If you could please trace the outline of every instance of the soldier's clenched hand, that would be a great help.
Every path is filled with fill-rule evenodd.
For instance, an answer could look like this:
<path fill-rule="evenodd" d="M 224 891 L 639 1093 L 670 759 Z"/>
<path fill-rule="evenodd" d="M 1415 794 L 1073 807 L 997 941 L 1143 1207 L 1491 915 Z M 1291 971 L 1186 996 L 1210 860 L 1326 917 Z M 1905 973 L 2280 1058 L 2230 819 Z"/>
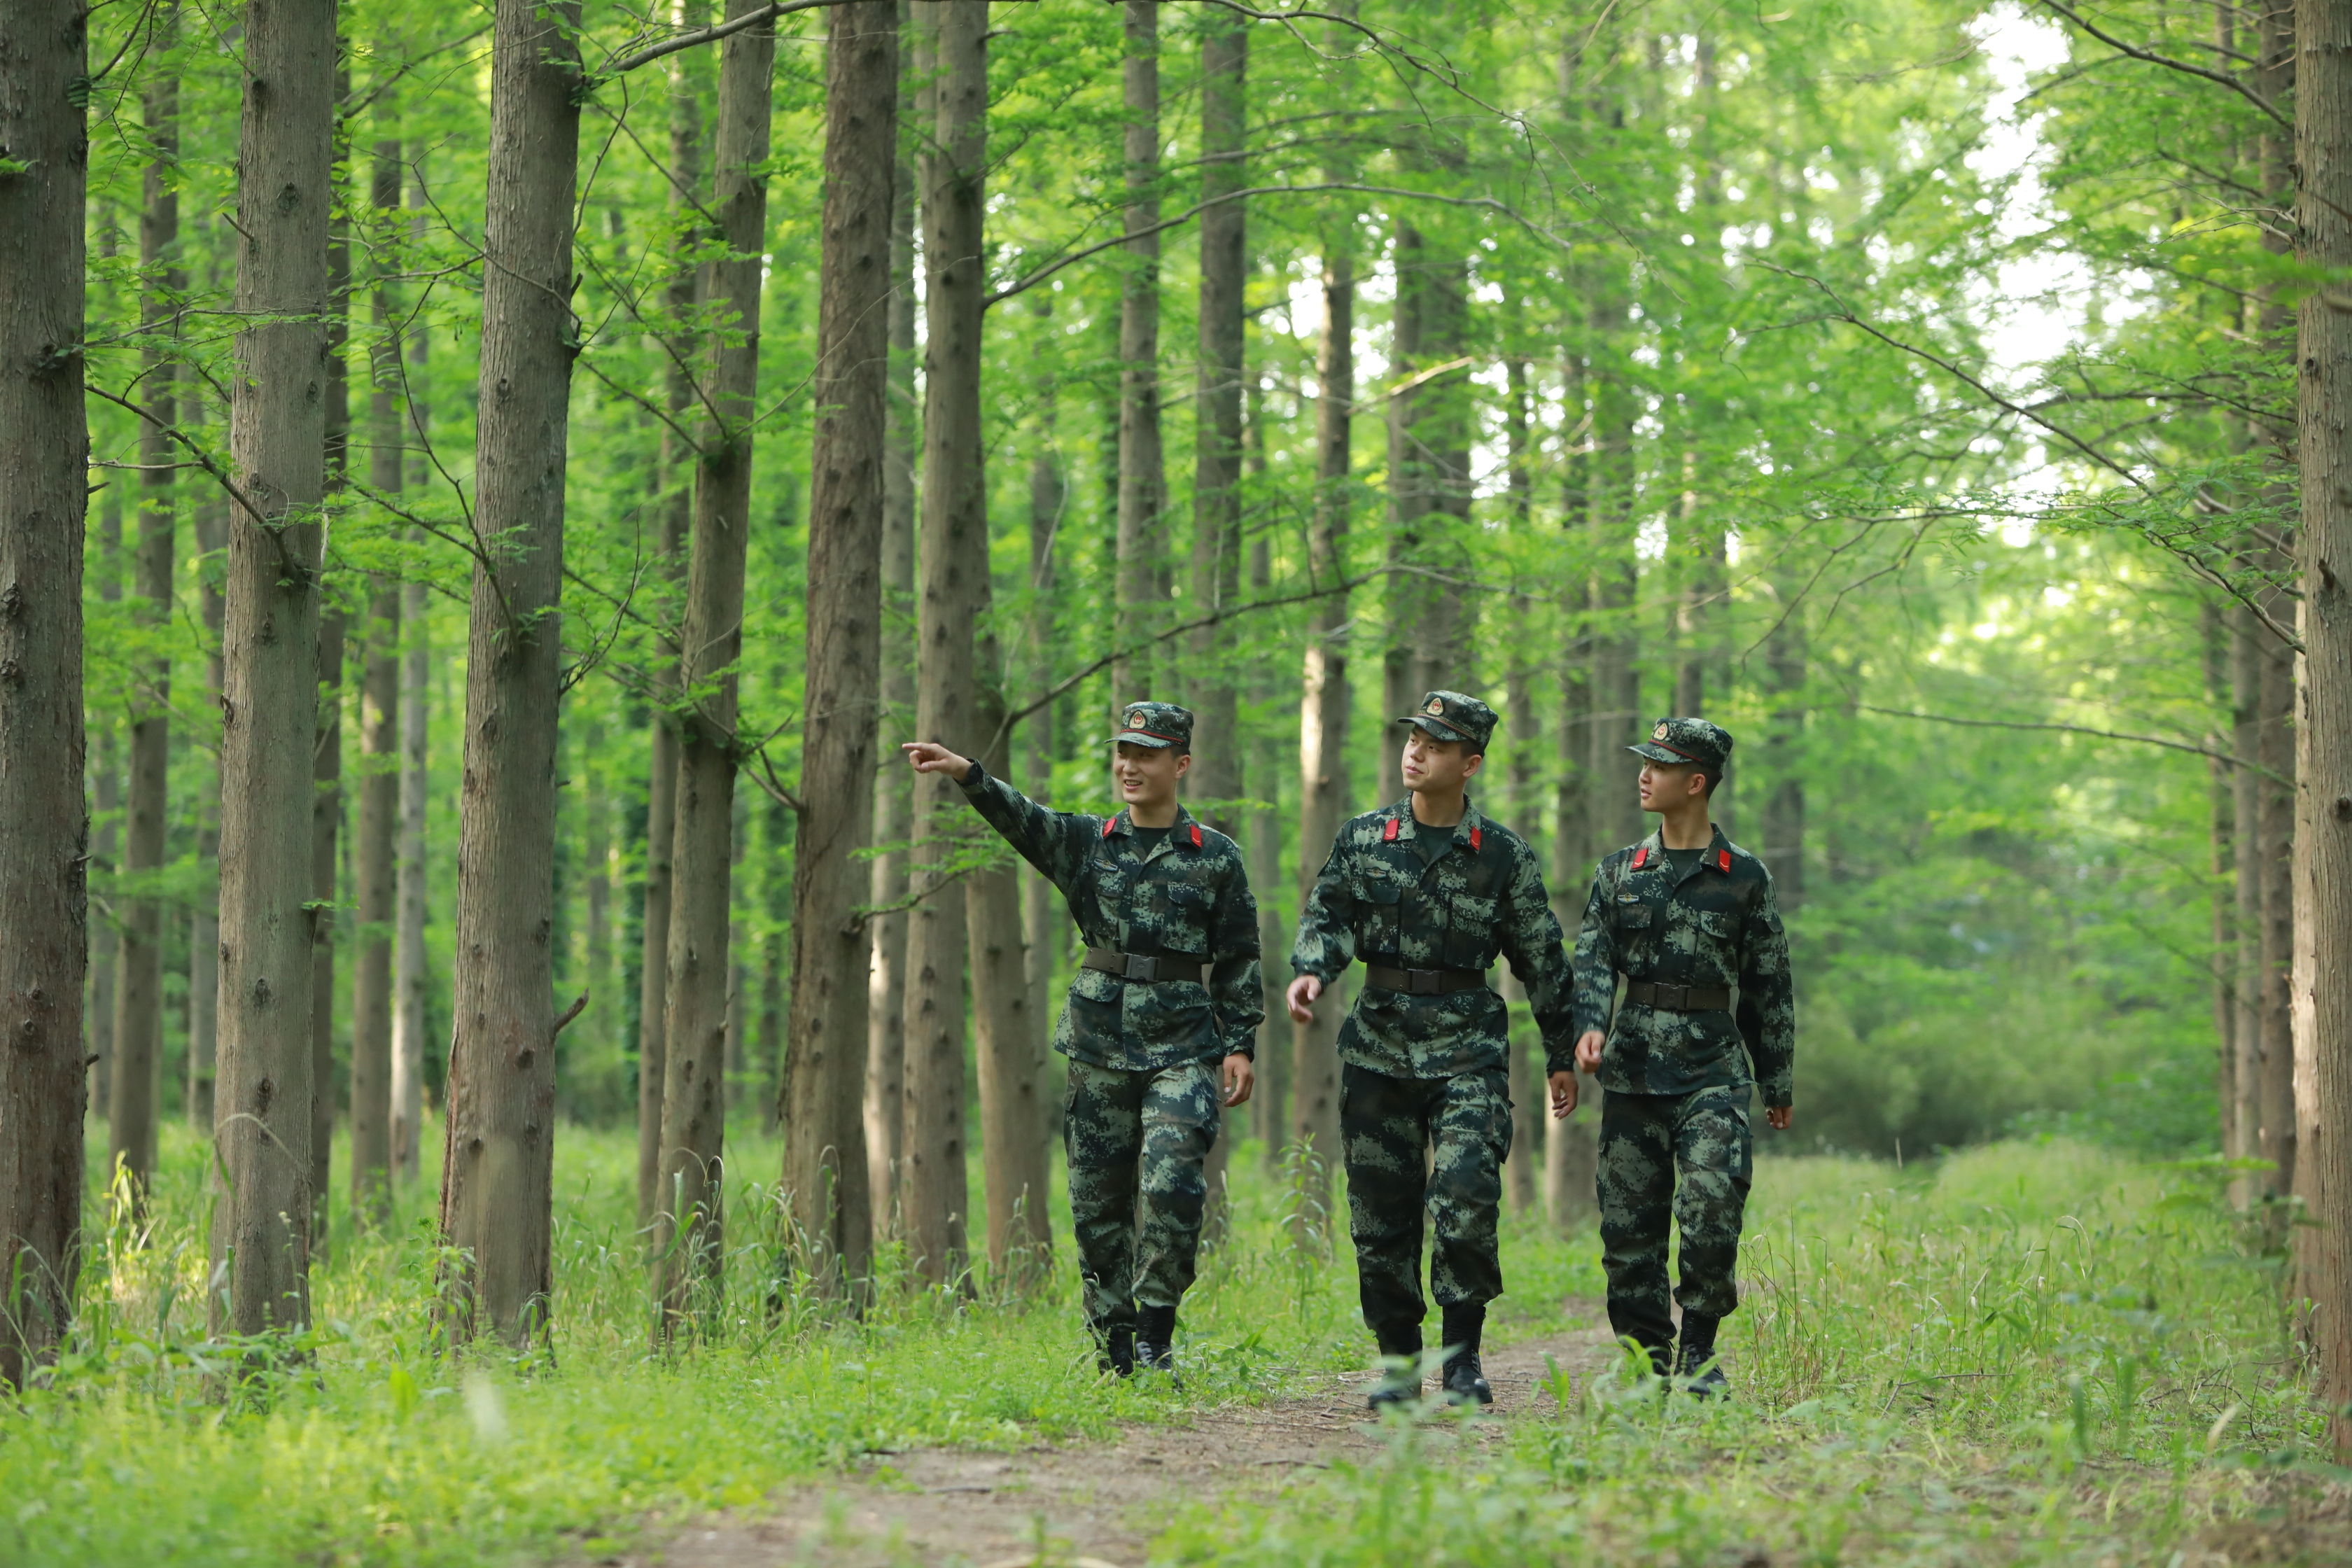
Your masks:
<path fill-rule="evenodd" d="M 1792 1114 L 1792 1107 L 1768 1107 L 1766 1113 L 1767 1123 L 1775 1131 L 1787 1131 L 1790 1125 Z"/>
<path fill-rule="evenodd" d="M 1574 1071 L 1563 1071 L 1548 1074 L 1552 1117 L 1556 1120 L 1564 1120 L 1576 1110 L 1579 1100 L 1579 1088 Z"/>
<path fill-rule="evenodd" d="M 1587 1073 L 1597 1073 L 1605 1045 L 1605 1034 L 1599 1030 L 1588 1030 L 1578 1039 L 1575 1048 L 1575 1055 L 1578 1069 Z"/>
<path fill-rule="evenodd" d="M 1235 1052 L 1223 1058 L 1221 1071 L 1223 1103 L 1226 1108 L 1239 1107 L 1251 1098 L 1255 1083 L 1254 1063 L 1249 1057 Z"/>
<path fill-rule="evenodd" d="M 917 772 L 922 773 L 945 773 L 954 779 L 961 779 L 971 771 L 971 764 L 969 760 L 933 742 L 901 742 L 901 750 Z"/>
<path fill-rule="evenodd" d="M 1286 993 L 1286 1004 L 1288 1014 L 1295 1023 L 1310 1026 L 1314 1021 L 1311 1004 L 1318 998 L 1323 989 L 1322 982 L 1314 975 L 1300 975 L 1291 983 Z"/>

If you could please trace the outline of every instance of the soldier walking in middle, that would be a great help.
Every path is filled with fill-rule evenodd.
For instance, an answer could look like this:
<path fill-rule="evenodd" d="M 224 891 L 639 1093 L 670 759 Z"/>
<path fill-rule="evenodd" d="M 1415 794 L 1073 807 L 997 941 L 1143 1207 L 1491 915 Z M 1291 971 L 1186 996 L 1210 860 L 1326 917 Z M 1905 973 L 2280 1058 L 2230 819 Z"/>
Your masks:
<path fill-rule="evenodd" d="M 1106 1369 L 1125 1377 L 1139 1365 L 1171 1373 L 1177 1307 L 1192 1280 L 1207 1194 L 1203 1163 L 1218 1132 L 1221 1109 L 1244 1104 L 1254 1087 L 1254 1032 L 1262 1018 L 1257 914 L 1238 845 L 1192 819 L 1177 800 L 1178 783 L 1189 767 L 1193 715 L 1172 703 L 1132 702 L 1122 711 L 1112 771 L 1126 807 L 1109 818 L 1043 807 L 967 759 L 930 742 L 901 746 L 919 773 L 948 773 L 983 817 L 1063 894 L 1087 948 L 1055 1032 L 1055 1048 L 1069 1058 L 1064 1140 L 1087 1317 Z"/>
<path fill-rule="evenodd" d="M 1419 1274 L 1425 1211 L 1435 1220 L 1430 1285 L 1443 1314 L 1444 1389 L 1454 1402 L 1493 1402 L 1478 1359 L 1486 1304 L 1503 1290 L 1499 1257 L 1501 1167 L 1511 1142 L 1507 1006 L 1486 977 L 1499 951 L 1527 989 L 1552 1068 L 1571 1061 L 1571 973 L 1536 855 L 1522 838 L 1475 809 L 1465 788 L 1480 769 L 1496 715 L 1475 698 L 1441 689 L 1397 723 L 1408 726 L 1402 762 L 1408 799 L 1343 824 L 1302 913 L 1286 1003 L 1295 1021 L 1311 1023 L 1313 1005 L 1355 957 L 1366 963 L 1368 982 L 1338 1039 L 1342 1064 L 1341 1133 L 1363 1317 L 1393 1369 L 1370 1394 L 1373 1408 L 1418 1395 L 1425 1302 Z"/>

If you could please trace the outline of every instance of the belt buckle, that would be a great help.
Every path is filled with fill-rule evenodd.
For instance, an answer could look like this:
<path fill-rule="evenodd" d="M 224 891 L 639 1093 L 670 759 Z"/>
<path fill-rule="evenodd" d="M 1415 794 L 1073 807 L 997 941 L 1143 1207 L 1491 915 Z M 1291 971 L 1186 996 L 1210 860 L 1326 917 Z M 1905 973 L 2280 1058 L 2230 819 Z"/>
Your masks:
<path fill-rule="evenodd" d="M 1157 979 L 1157 963 L 1155 958 L 1150 956 L 1128 954 L 1125 979 L 1150 984 Z"/>
<path fill-rule="evenodd" d="M 1406 972 L 1408 982 L 1408 993 L 1412 994 L 1439 994 L 1442 977 L 1439 972 L 1431 970 L 1408 970 Z"/>
<path fill-rule="evenodd" d="M 1662 983 L 1657 986 L 1658 1005 L 1670 1010 L 1687 1011 L 1689 987 L 1685 984 Z"/>

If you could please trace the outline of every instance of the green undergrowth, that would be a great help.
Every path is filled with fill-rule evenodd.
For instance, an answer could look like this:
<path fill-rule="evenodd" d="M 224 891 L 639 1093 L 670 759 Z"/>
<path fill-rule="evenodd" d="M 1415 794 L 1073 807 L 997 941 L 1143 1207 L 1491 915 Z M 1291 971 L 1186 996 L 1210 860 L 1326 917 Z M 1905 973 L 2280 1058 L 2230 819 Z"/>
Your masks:
<path fill-rule="evenodd" d="M 566 1130 L 558 1157 L 555 1331 L 545 1354 L 436 1353 L 429 1169 L 381 1234 L 359 1235 L 341 1217 L 316 1278 L 316 1324 L 291 1369 L 257 1386 L 228 1386 L 239 1346 L 205 1336 L 203 1146 L 172 1133 L 149 1225 L 102 1226 L 86 1268 L 81 1327 L 51 1377 L 0 1418 L 0 1563 L 476 1563 L 602 1556 L 696 1510 L 757 1503 L 782 1483 L 917 1445 L 1003 1447 L 1080 1439 L 1283 1392 L 1297 1375 L 1365 1364 L 1347 1245 L 1250 1144 L 1235 1152 L 1228 1205 L 1185 1312 L 1186 1392 L 1098 1380 L 1078 1321 L 1066 1234 L 1043 1282 L 1016 1296 L 977 1276 L 962 1292 L 916 1290 L 889 1255 L 874 1309 L 848 1322 L 778 1278 L 777 1147 L 750 1131 L 730 1143 L 726 1290 L 690 1339 L 656 1352 L 634 1217 L 634 1144 L 627 1133 Z M 2075 1145 L 1996 1145 L 1924 1168 L 1820 1158 L 1765 1162 L 1751 1217 L 1747 1306 L 1727 1331 L 1741 1397 L 1700 1409 L 1629 1371 L 1560 1373 L 1564 1413 L 1519 1423 L 1504 1447 L 1448 1442 L 1444 1423 L 1398 1426 L 1380 1462 L 1318 1476 L 1276 1504 L 1186 1509 L 1154 1555 L 1181 1563 L 1631 1562 L 1955 1560 L 2165 1561 L 2159 1547 L 2261 1510 L 2314 1428 L 2266 1274 L 2242 1253 L 2210 1173 L 2129 1164 Z M 1510 1221 L 1497 1339 L 1532 1338 L 1588 1322 L 1601 1282 L 1591 1232 L 1562 1243 L 1530 1216 Z"/>
<path fill-rule="evenodd" d="M 1183 1316 L 1188 1386 L 1183 1395 L 1099 1379 L 1079 1319 L 1063 1194 L 1053 1198 L 1061 1242 L 1042 1281 L 1014 1294 L 978 1272 L 959 1292 L 915 1289 L 901 1255 L 884 1255 L 875 1306 L 858 1321 L 795 1294 L 777 1268 L 784 1235 L 772 1183 L 782 1150 L 752 1129 L 730 1134 L 725 1290 L 686 1340 L 656 1352 L 635 1214 L 633 1135 L 567 1128 L 558 1145 L 554 1333 L 545 1354 L 436 1353 L 432 1169 L 399 1196 L 394 1220 L 377 1234 L 355 1231 L 340 1188 L 327 1258 L 314 1269 L 314 1322 L 291 1369 L 256 1387 L 227 1388 L 241 1346 L 206 1335 L 204 1145 L 169 1128 L 150 1219 L 142 1227 L 104 1205 L 82 1288 L 83 1317 L 69 1352 L 0 1423 L 0 1563 L 467 1563 L 606 1551 L 657 1521 L 702 1509 L 755 1503 L 781 1483 L 874 1454 L 938 1444 L 1003 1447 L 1087 1437 L 1262 1394 L 1295 1371 L 1364 1364 L 1345 1238 L 1332 1255 L 1327 1208 L 1284 1198 L 1290 1186 L 1246 1143 L 1234 1155 L 1228 1202 Z M 1593 1250 L 1546 1240 L 1530 1223 L 1514 1233 L 1517 1331 L 1539 1331 L 1559 1322 L 1560 1303 L 1598 1289 Z"/>
<path fill-rule="evenodd" d="M 1251 1502 L 1174 1521 L 1156 1556 L 1181 1563 L 1409 1564 L 2153 1563 L 2344 1561 L 2352 1549 L 2345 1475 L 2312 1456 L 2320 1429 L 2285 1333 L 2269 1269 L 2244 1251 L 2210 1168 L 2137 1165 L 2081 1145 L 2048 1142 L 1980 1147 L 1923 1168 L 1825 1158 L 1763 1163 L 1743 1257 L 1744 1306 L 1724 1331 L 1737 1397 L 1704 1403 L 1665 1388 L 1634 1359 L 1579 1373 L 1553 1365 L 1555 1408 L 1517 1424 L 1500 1446 L 1455 1441 L 1448 1416 L 1392 1422 L 1381 1458 L 1312 1478 L 1271 1505 Z"/>

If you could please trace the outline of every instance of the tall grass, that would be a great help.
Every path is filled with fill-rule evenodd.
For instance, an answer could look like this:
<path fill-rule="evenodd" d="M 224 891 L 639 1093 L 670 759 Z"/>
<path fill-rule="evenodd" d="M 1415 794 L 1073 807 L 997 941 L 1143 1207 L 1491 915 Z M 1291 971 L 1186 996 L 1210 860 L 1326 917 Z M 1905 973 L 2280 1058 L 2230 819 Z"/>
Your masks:
<path fill-rule="evenodd" d="M 1217 1240 L 1185 1310 L 1187 1392 L 1118 1384 L 1096 1375 L 1066 1240 L 1037 1286 L 1015 1297 L 979 1268 L 961 1290 L 917 1289 L 899 1254 L 885 1255 L 876 1305 L 858 1321 L 794 1290 L 772 1142 L 730 1134 L 724 1289 L 691 1334 L 656 1349 L 635 1211 L 630 1135 L 565 1129 L 558 1156 L 555 1328 L 545 1353 L 436 1352 L 430 1172 L 375 1235 L 339 1221 L 315 1279 L 315 1325 L 266 1382 L 233 1379 L 242 1347 L 205 1333 L 205 1146 L 173 1131 L 148 1221 L 111 1205 L 89 1250 L 78 1333 L 52 1375 L 0 1418 L 0 1563 L 460 1563 L 614 1549 L 653 1521 L 758 1500 L 782 1483 L 870 1454 L 935 1443 L 1002 1447 L 1090 1436 L 1280 1391 L 1293 1371 L 1364 1365 L 1352 1260 L 1323 1209 L 1300 1206 L 1254 1144 L 1238 1149 Z M 1433 1448 L 1408 1426 L 1383 1465 L 1320 1480 L 1312 1509 L 1242 1507 L 1176 1528 L 1162 1551 L 1186 1562 L 1522 1562 L 1564 1552 L 1626 1561 L 1698 1561 L 1727 1542 L 1853 1555 L 1895 1517 L 1937 1519 L 1936 1486 L 1987 1540 L 2073 1542 L 2083 1533 L 2082 1477 L 2115 1479 L 2114 1539 L 2147 1543 L 2242 1504 L 2267 1456 L 2292 1452 L 2311 1424 L 2266 1277 L 2242 1257 L 2209 1179 L 2057 1144 L 1986 1148 L 1923 1170 L 1832 1159 L 1766 1162 L 1750 1226 L 1748 1304 L 1727 1331 L 1742 1397 L 1697 1410 L 1631 1371 L 1559 1379 L 1559 1414 L 1523 1425 L 1502 1459 Z M 1512 1222 L 1497 1336 L 1539 1335 L 1589 1310 L 1601 1288 L 1596 1246 Z"/>

